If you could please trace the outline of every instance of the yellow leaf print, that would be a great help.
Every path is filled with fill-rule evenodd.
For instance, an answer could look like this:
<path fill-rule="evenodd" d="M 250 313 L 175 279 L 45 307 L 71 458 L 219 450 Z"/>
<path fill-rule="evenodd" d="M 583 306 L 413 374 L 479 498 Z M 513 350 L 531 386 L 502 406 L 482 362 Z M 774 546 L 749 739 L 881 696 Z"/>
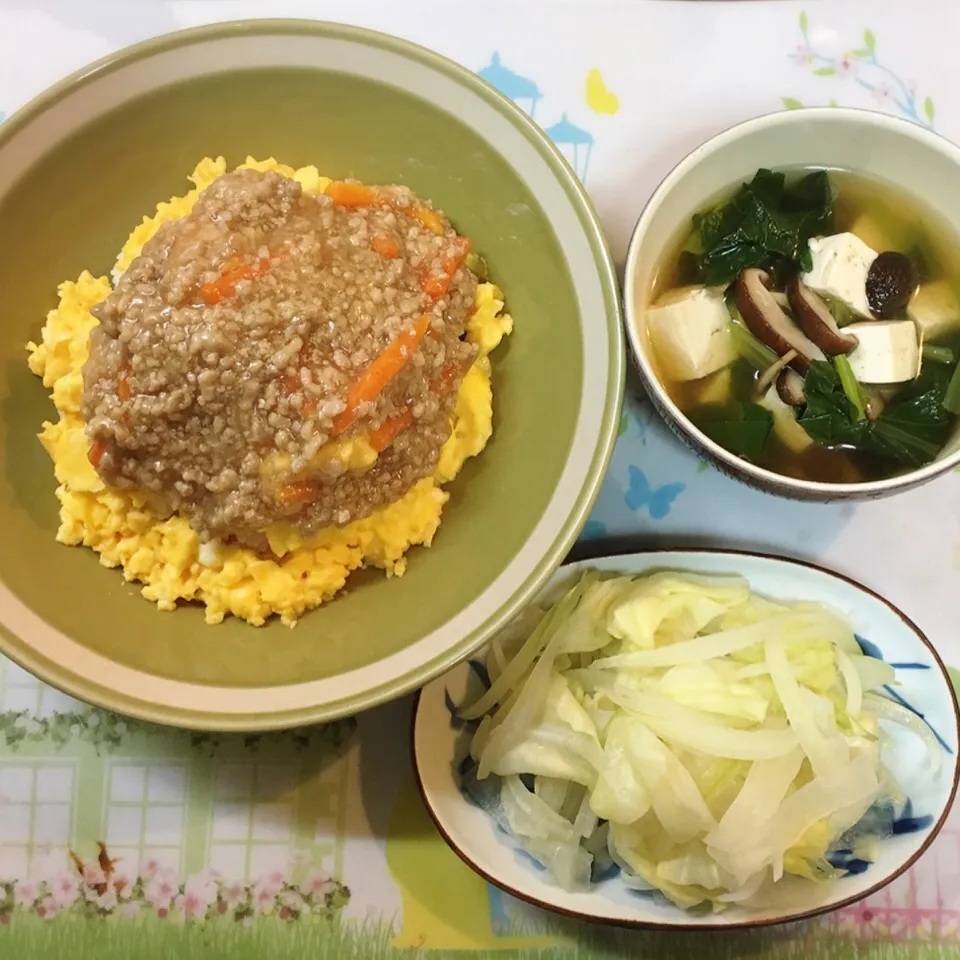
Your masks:
<path fill-rule="evenodd" d="M 595 113 L 611 115 L 616 114 L 620 108 L 619 97 L 608 89 L 599 69 L 593 68 L 588 74 L 586 82 L 586 103 Z"/>

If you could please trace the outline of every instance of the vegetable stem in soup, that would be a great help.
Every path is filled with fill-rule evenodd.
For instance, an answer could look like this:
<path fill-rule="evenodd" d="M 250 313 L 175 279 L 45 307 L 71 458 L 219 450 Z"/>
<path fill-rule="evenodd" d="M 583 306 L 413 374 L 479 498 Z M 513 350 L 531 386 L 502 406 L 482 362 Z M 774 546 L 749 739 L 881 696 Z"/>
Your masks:
<path fill-rule="evenodd" d="M 645 322 L 657 374 L 671 398 L 701 432 L 735 455 L 780 474 L 834 484 L 878 480 L 936 460 L 957 428 L 960 405 L 960 238 L 934 210 L 889 184 L 841 170 L 760 171 L 691 219 L 656 270 Z"/>

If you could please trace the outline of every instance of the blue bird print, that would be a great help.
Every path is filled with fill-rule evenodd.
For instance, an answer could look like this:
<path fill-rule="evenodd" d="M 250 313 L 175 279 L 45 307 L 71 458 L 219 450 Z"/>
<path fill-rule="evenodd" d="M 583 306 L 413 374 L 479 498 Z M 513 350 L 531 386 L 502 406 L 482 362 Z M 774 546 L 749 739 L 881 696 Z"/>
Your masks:
<path fill-rule="evenodd" d="M 662 519 L 669 515 L 675 500 L 686 488 L 686 484 L 679 482 L 666 484 L 656 489 L 652 487 L 645 473 L 637 466 L 631 465 L 628 472 L 629 480 L 629 488 L 624 495 L 624 501 L 630 510 L 636 511 L 646 507 L 653 519 Z"/>

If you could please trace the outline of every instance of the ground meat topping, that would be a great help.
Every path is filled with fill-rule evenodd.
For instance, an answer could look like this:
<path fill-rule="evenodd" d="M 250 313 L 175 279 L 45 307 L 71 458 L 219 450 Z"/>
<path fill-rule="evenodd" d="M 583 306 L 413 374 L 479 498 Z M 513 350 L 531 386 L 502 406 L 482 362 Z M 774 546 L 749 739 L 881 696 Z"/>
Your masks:
<path fill-rule="evenodd" d="M 182 512 L 204 539 L 220 537 L 263 547 L 263 530 L 275 523 L 293 524 L 305 534 L 358 519 L 401 497 L 416 481 L 431 474 L 450 429 L 453 404 L 460 381 L 476 354 L 463 337 L 475 300 L 477 279 L 464 263 L 469 247 L 440 212 L 402 187 L 372 188 L 350 182 L 332 184 L 324 196 L 305 195 L 299 183 L 278 173 L 240 170 L 219 177 L 200 197 L 188 217 L 164 224 L 120 279 L 114 292 L 93 310 L 100 323 L 91 334 L 90 356 L 84 368 L 83 412 L 91 442 L 90 458 L 108 486 L 153 491 L 170 511 Z"/>

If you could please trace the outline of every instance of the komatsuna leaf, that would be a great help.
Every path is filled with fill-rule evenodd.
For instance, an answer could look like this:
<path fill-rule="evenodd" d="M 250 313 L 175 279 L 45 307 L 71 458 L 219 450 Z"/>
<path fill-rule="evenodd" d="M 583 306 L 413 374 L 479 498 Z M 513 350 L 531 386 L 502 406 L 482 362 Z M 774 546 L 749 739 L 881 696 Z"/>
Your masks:
<path fill-rule="evenodd" d="M 726 450 L 755 462 L 760 460 L 773 427 L 773 419 L 771 413 L 763 407 L 753 403 L 738 403 L 730 405 L 707 405 L 692 413 L 691 421 L 707 436 Z"/>
<path fill-rule="evenodd" d="M 826 447 L 855 446 L 862 440 L 868 427 L 867 421 L 858 419 L 857 413 L 844 391 L 839 376 L 831 363 L 827 361 L 813 361 L 810 366 L 804 381 L 806 405 L 797 420 L 816 443 Z"/>
<path fill-rule="evenodd" d="M 702 251 L 699 263 L 704 283 L 711 285 L 727 285 L 746 267 L 759 267 L 784 279 L 792 272 L 809 268 L 808 240 L 812 237 L 830 232 L 833 224 L 833 199 L 828 176 L 825 171 L 815 171 L 788 186 L 784 173 L 760 169 L 750 183 L 745 183 L 729 201 L 694 217 L 694 226 Z"/>
<path fill-rule="evenodd" d="M 865 449 L 909 466 L 920 466 L 933 460 L 948 439 L 955 419 L 942 405 L 952 370 L 942 365 L 929 364 L 917 380 L 905 386 L 884 410 L 866 437 Z"/>
<path fill-rule="evenodd" d="M 930 364 L 918 380 L 905 386 L 874 422 L 858 419 L 857 412 L 843 390 L 839 375 L 828 361 L 814 361 L 809 368 L 804 385 L 806 405 L 798 420 L 814 441 L 826 447 L 848 446 L 908 466 L 920 466 L 933 460 L 948 438 L 955 419 L 942 407 L 951 371 L 947 366 Z"/>

